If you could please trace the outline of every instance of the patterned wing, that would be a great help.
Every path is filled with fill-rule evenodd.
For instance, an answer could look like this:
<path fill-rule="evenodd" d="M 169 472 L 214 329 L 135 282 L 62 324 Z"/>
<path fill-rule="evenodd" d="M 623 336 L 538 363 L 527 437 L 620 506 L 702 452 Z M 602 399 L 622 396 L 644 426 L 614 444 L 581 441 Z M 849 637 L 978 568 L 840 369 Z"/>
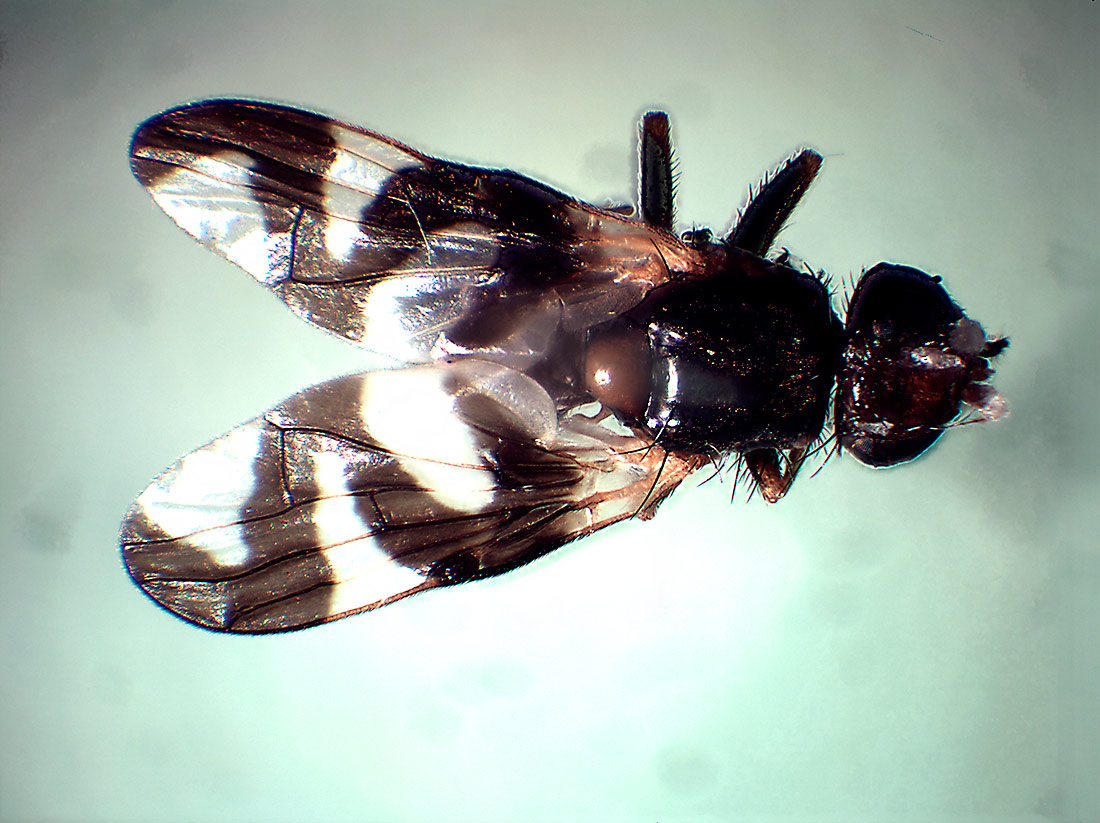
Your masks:
<path fill-rule="evenodd" d="M 578 415 L 559 421 L 551 397 L 531 378 L 499 364 L 465 358 L 457 362 L 346 376 L 308 389 L 178 461 L 153 482 L 135 502 L 122 527 L 123 558 L 133 579 L 155 601 L 183 618 L 210 629 L 246 633 L 278 632 L 306 627 L 372 609 L 428 589 L 493 576 L 518 567 L 567 542 L 634 515 L 646 517 L 702 460 L 679 458 Z"/>
<path fill-rule="evenodd" d="M 582 203 L 516 173 L 473 168 L 433 159 L 383 136 L 301 110 L 247 101 L 215 100 L 184 106 L 155 116 L 140 126 L 131 144 L 131 169 L 157 202 L 187 233 L 251 273 L 303 318 L 371 350 L 408 362 L 425 362 L 452 354 L 487 357 L 521 368 L 540 358 L 560 331 L 577 332 L 630 308 L 673 271 L 687 271 L 697 264 L 697 253 L 665 232 Z"/>

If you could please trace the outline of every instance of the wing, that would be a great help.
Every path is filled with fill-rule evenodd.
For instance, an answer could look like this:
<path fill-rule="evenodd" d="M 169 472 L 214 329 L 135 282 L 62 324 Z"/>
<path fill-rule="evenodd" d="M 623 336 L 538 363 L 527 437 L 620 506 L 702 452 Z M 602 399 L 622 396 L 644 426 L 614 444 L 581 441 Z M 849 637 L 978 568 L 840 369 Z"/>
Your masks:
<path fill-rule="evenodd" d="M 579 202 L 518 174 L 467 167 L 437 160 L 377 134 L 297 109 L 246 101 L 218 100 L 196 103 L 162 113 L 139 126 L 131 145 L 131 169 L 161 207 L 190 235 L 251 273 L 303 318 L 369 349 L 412 363 L 452 355 L 475 355 L 523 368 L 539 358 L 561 330 L 577 332 L 629 309 L 673 271 L 687 271 L 698 265 L 698 254 L 664 231 Z"/>
<path fill-rule="evenodd" d="M 428 589 L 489 577 L 516 568 L 567 542 L 634 515 L 646 517 L 703 459 L 676 457 L 579 415 L 559 421 L 551 397 L 531 378 L 498 364 L 465 358 L 457 362 L 346 376 L 308 389 L 180 460 L 156 479 L 136 501 L 122 526 L 123 557 L 132 577 L 155 601 L 184 618 L 209 629 L 251 633 L 276 632 L 311 626 L 375 608 Z"/>

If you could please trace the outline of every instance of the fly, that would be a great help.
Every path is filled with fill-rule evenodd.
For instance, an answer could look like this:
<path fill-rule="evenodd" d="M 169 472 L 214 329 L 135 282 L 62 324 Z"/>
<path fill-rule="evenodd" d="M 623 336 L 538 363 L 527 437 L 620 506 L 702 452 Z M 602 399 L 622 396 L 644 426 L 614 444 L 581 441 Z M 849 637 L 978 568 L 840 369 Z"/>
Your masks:
<path fill-rule="evenodd" d="M 762 184 L 727 235 L 717 240 L 706 228 L 674 234 L 672 150 L 667 115 L 649 112 L 640 123 L 640 193 L 634 215 L 588 205 L 511 171 L 473 168 L 432 158 L 386 137 L 309 112 L 258 102 L 213 99 L 163 112 L 140 125 L 131 144 L 132 171 L 162 209 L 197 240 L 249 272 L 303 319 L 366 349 L 391 356 L 405 366 L 339 377 L 308 388 L 181 459 L 154 480 L 129 509 L 120 534 L 124 561 L 133 579 L 154 601 L 194 624 L 215 630 L 255 633 L 295 630 L 363 612 L 430 589 L 499 575 L 622 519 L 649 517 L 687 475 L 726 456 L 742 461 L 756 489 L 772 503 L 786 494 L 808 454 L 829 443 L 871 466 L 891 466 L 915 459 L 963 415 L 992 421 L 1004 416 L 1004 402 L 988 382 L 1007 339 L 988 336 L 950 297 L 937 278 L 905 265 L 879 263 L 859 277 L 842 323 L 821 277 L 771 253 L 776 236 L 820 169 L 821 155 L 804 149 Z"/>

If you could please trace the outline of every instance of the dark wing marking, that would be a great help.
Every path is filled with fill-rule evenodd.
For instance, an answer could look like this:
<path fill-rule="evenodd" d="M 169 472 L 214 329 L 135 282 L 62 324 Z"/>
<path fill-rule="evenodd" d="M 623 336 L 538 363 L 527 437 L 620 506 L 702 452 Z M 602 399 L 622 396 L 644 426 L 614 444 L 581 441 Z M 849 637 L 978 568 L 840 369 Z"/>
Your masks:
<path fill-rule="evenodd" d="M 581 416 L 558 420 L 551 397 L 529 377 L 497 364 L 467 358 L 458 362 L 347 376 L 304 390 L 258 418 L 186 456 L 163 473 L 137 498 L 122 527 L 123 557 L 132 577 L 155 601 L 188 620 L 214 630 L 255 633 L 302 628 L 382 606 L 417 592 L 504 573 L 569 541 L 636 514 L 646 517 L 702 459 L 674 457 Z"/>
<path fill-rule="evenodd" d="M 424 362 L 447 355 L 478 355 L 521 367 L 542 356 L 558 328 L 576 332 L 616 315 L 636 304 L 652 287 L 698 264 L 696 253 L 671 236 L 631 219 L 581 203 L 516 173 L 473 168 L 433 159 L 386 137 L 301 110 L 252 102 L 216 99 L 181 107 L 153 117 L 138 128 L 131 145 L 131 169 L 157 202 L 187 233 L 251 273 L 303 318 L 367 348 L 407 362 Z"/>

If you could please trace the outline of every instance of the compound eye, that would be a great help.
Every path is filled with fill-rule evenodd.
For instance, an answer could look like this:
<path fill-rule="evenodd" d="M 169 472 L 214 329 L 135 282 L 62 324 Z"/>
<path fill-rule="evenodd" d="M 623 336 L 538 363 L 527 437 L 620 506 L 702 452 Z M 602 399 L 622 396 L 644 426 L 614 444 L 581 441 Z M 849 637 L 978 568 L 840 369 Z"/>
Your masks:
<path fill-rule="evenodd" d="M 862 275 L 853 294 L 847 311 L 846 330 L 849 336 L 876 332 L 893 336 L 929 339 L 951 332 L 953 325 L 965 315 L 939 282 L 940 278 L 929 275 L 915 268 L 880 263 Z"/>
<path fill-rule="evenodd" d="M 622 322 L 592 330 L 585 349 L 584 376 L 586 390 L 607 408 L 628 419 L 639 420 L 648 405 L 651 389 L 651 357 L 647 335 L 641 330 Z"/>

